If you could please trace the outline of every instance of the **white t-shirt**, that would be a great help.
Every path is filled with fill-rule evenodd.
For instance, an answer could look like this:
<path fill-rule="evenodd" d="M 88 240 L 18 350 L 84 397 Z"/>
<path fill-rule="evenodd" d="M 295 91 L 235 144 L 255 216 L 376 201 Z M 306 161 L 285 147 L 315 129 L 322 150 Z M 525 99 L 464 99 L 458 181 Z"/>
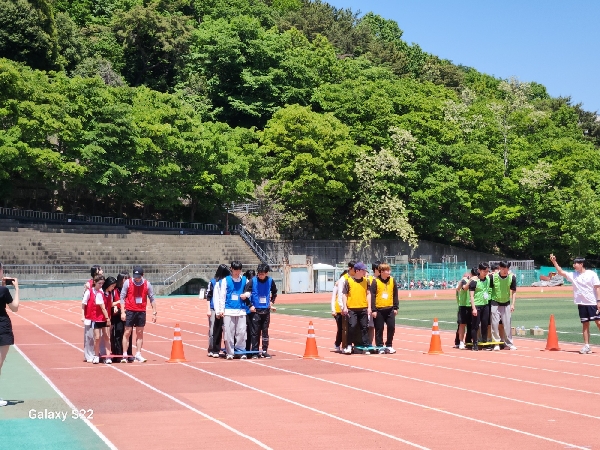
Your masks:
<path fill-rule="evenodd" d="M 95 303 L 96 305 L 100 305 L 104 304 L 104 300 L 103 298 L 102 291 L 98 291 L 96 292 L 95 293 Z M 90 297 L 90 291 L 86 290 L 85 294 L 84 292 L 82 303 L 86 306 L 88 302 Z"/>
<path fill-rule="evenodd" d="M 574 304 L 596 306 L 597 302 L 594 290 L 594 286 L 600 286 L 600 280 L 597 274 L 591 270 L 586 270 L 581 273 L 577 272 L 566 272 L 566 277 L 573 285 Z"/>

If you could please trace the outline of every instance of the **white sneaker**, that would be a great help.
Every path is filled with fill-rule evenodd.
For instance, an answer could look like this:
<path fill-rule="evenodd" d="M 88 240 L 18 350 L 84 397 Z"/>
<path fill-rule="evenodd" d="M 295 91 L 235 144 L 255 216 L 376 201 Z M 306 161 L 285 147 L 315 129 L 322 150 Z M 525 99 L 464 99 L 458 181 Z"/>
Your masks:
<path fill-rule="evenodd" d="M 372 354 L 371 353 L 371 352 L 367 350 L 368 351 L 364 351 L 363 354 L 368 355 Z"/>
<path fill-rule="evenodd" d="M 386 352 L 386 351 L 385 347 L 383 347 L 379 349 L 378 353 L 381 354 L 385 354 Z"/>
<path fill-rule="evenodd" d="M 234 359 L 234 355 L 227 354 L 226 356 L 226 360 L 232 360 Z"/>
<path fill-rule="evenodd" d="M 8 402 L 2 399 L 0 399 L 0 407 L 5 406 L 9 403 Z"/>
<path fill-rule="evenodd" d="M 107 364 L 112 364 L 112 359 L 110 358 L 105 358 L 105 359 L 104 363 Z"/>
<path fill-rule="evenodd" d="M 219 353 L 213 353 L 212 356 L 214 358 L 219 358 Z"/>
<path fill-rule="evenodd" d="M 128 360 L 126 356 L 124 356 L 121 360 L 120 362 L 123 363 L 128 363 Z"/>
<path fill-rule="evenodd" d="M 387 347 L 386 350 L 387 353 L 392 354 L 396 353 L 396 350 L 392 347 Z"/>
<path fill-rule="evenodd" d="M 517 350 L 517 347 L 513 345 L 512 345 L 508 347 L 510 348 L 509 349 L 513 351 Z"/>
<path fill-rule="evenodd" d="M 591 354 L 592 352 L 589 346 L 590 345 L 584 345 L 580 351 L 578 352 L 581 354 Z"/>
<path fill-rule="evenodd" d="M 500 346 L 499 345 L 495 345 L 493 349 L 493 351 L 498 351 L 500 350 Z"/>
<path fill-rule="evenodd" d="M 209 357 L 213 357 L 213 353 L 212 352 L 208 352 L 207 355 Z"/>
<path fill-rule="evenodd" d="M 464 342 L 460 342 L 459 346 L 458 348 L 462 350 L 464 350 L 466 347 Z"/>
<path fill-rule="evenodd" d="M 99 358 L 98 356 L 94 356 L 92 360 L 93 365 L 94 364 L 98 364 L 99 362 Z"/>
<path fill-rule="evenodd" d="M 240 356 L 240 359 L 247 359 L 247 356 L 244 354 Z"/>
<path fill-rule="evenodd" d="M 85 360 L 86 363 L 93 363 L 93 358 Z"/>
<path fill-rule="evenodd" d="M 344 354 L 351 354 L 352 352 L 352 346 L 350 345 L 348 345 L 343 351 Z"/>
<path fill-rule="evenodd" d="M 341 346 L 334 346 L 335 351 L 339 352 L 341 350 L 340 347 Z"/>
<path fill-rule="evenodd" d="M 142 356 L 140 352 L 136 353 L 134 360 L 138 362 L 142 362 L 142 363 L 147 361 L 147 359 Z"/>

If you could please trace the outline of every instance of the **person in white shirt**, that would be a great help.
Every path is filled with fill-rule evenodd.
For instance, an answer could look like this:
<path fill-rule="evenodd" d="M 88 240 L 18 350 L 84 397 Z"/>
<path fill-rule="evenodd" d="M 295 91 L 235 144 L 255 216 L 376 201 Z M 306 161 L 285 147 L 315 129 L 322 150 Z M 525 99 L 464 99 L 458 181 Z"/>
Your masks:
<path fill-rule="evenodd" d="M 550 259 L 559 274 L 572 283 L 573 289 L 574 303 L 578 305 L 579 314 L 582 325 L 583 332 L 584 346 L 580 351 L 581 354 L 587 354 L 592 353 L 589 344 L 590 330 L 589 332 L 590 321 L 594 321 L 600 331 L 600 280 L 597 274 L 593 271 L 585 269 L 585 258 L 579 257 L 575 258 L 573 264 L 575 272 L 565 272 L 558 264 L 555 256 L 551 254 Z"/>

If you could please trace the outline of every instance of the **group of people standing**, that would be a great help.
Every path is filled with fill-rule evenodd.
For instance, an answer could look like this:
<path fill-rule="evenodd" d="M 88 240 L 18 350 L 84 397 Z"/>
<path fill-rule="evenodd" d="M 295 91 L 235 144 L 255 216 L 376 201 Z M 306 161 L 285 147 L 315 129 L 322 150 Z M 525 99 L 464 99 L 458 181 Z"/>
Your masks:
<path fill-rule="evenodd" d="M 84 361 L 89 363 L 98 364 L 102 358 L 105 364 L 111 364 L 115 358 L 122 363 L 133 362 L 147 362 L 141 353 L 143 342 L 143 332 L 146 322 L 146 311 L 149 299 L 152 309 L 152 321 L 156 322 L 157 312 L 154 294 L 152 286 L 143 276 L 143 268 L 139 266 L 134 266 L 132 278 L 126 270 L 118 274 L 116 278 L 110 276 L 105 278 L 102 269 L 99 265 L 93 265 L 90 272 L 92 278 L 84 285 L 81 319 L 84 325 Z M 137 352 L 133 356 L 132 347 L 132 337 L 134 326 L 136 330 L 136 342 Z"/>
<path fill-rule="evenodd" d="M 345 354 L 351 354 L 359 348 L 365 355 L 377 350 L 379 354 L 396 352 L 392 345 L 395 332 L 395 318 L 398 312 L 399 303 L 398 298 L 398 286 L 395 279 L 391 275 L 391 265 L 378 261 L 372 264 L 373 276 L 367 273 L 367 266 L 362 262 L 349 261 L 348 267 L 336 283 L 332 295 L 331 303 L 332 315 L 336 321 L 337 331 L 334 346 L 336 351 L 340 351 Z M 385 327 L 387 330 L 385 343 L 383 337 Z M 375 337 L 375 346 L 372 345 Z"/>
<path fill-rule="evenodd" d="M 221 343 L 224 338 L 225 345 L 225 356 L 227 360 L 232 360 L 237 354 L 241 360 L 250 355 L 252 359 L 263 358 L 272 358 L 268 352 L 269 338 L 270 312 L 276 310 L 274 305 L 278 292 L 274 280 L 268 276 L 270 268 L 267 264 L 259 264 L 256 271 L 250 270 L 242 274 L 243 267 L 240 261 L 232 261 L 229 267 L 224 264 L 219 265 L 205 292 L 204 297 L 207 301 L 207 312 L 209 327 L 208 356 L 218 358 L 221 353 Z M 262 340 L 262 349 L 259 351 L 259 344 Z"/>

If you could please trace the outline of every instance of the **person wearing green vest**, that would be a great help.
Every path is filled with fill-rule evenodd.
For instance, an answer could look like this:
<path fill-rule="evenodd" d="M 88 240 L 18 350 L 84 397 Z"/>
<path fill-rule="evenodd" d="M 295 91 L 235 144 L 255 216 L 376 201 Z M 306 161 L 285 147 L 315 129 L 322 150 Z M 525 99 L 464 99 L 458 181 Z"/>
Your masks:
<path fill-rule="evenodd" d="M 458 307 L 458 332 L 459 340 L 458 349 L 466 349 L 465 338 L 467 343 L 471 343 L 471 334 L 472 314 L 469 295 L 469 284 L 471 277 L 477 277 L 478 273 L 478 267 L 473 267 L 470 272 L 466 272 L 463 277 L 459 282 L 456 288 L 456 292 Z"/>
<path fill-rule="evenodd" d="M 478 351 L 478 333 L 479 327 L 481 324 L 482 336 L 482 342 L 487 342 L 487 329 L 489 321 L 489 313 L 488 304 L 491 299 L 491 292 L 494 287 L 493 282 L 493 278 L 488 277 L 489 267 L 487 263 L 483 262 L 478 265 L 479 272 L 478 277 L 471 280 L 469 287 L 471 311 L 472 311 L 471 333 L 473 346 L 472 351 Z"/>
<path fill-rule="evenodd" d="M 495 343 L 500 341 L 499 325 L 501 320 L 504 325 L 505 345 L 511 350 L 517 350 L 512 341 L 511 324 L 511 314 L 514 310 L 517 283 L 515 275 L 509 272 L 509 265 L 507 261 L 500 261 L 499 266 L 499 271 L 491 276 L 493 280 L 493 286 L 491 300 L 491 317 L 492 339 Z M 493 351 L 500 351 L 499 345 L 495 345 Z"/>

